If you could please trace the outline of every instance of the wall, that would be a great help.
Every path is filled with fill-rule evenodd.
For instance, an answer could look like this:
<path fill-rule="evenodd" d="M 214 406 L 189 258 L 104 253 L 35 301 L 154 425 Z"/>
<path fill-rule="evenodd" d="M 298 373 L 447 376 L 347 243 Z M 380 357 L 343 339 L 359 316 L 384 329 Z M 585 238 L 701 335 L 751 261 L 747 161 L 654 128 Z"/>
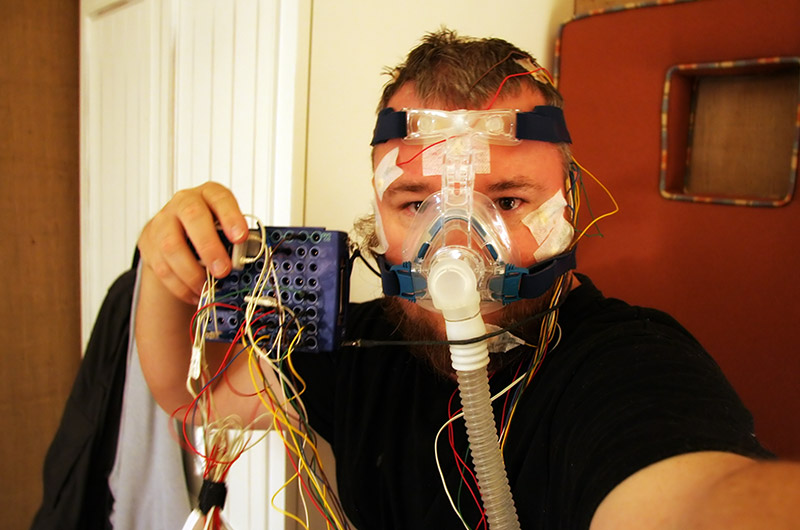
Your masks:
<path fill-rule="evenodd" d="M 78 221 L 78 1 L 50 0 L 0 0 L 0 191 L 0 226 L 4 227 L 0 247 L 0 275 L 3 279 L 3 303 L 0 307 L 2 362 L 0 366 L 0 417 L 4 434 L 0 439 L 0 475 L 3 484 L 0 499 L 0 527 L 10 530 L 28 528 L 41 497 L 41 472 L 44 455 L 54 433 L 80 359 Z"/>
<path fill-rule="evenodd" d="M 370 212 L 371 188 L 371 166 L 369 142 L 374 125 L 375 110 L 382 86 L 389 79 L 381 73 L 385 67 L 397 64 L 425 33 L 446 25 L 462 34 L 481 37 L 492 36 L 504 38 L 529 51 L 547 67 L 551 66 L 555 36 L 560 24 L 572 16 L 573 4 L 572 0 L 545 0 L 534 2 L 519 0 L 501 0 L 491 3 L 484 0 L 441 1 L 409 0 L 402 3 L 402 9 L 390 9 L 394 4 L 361 0 L 346 0 L 341 2 L 315 1 L 313 13 L 305 224 L 349 231 L 354 219 Z M 375 276 L 359 266 L 354 272 L 353 300 L 365 300 L 381 295 Z"/>

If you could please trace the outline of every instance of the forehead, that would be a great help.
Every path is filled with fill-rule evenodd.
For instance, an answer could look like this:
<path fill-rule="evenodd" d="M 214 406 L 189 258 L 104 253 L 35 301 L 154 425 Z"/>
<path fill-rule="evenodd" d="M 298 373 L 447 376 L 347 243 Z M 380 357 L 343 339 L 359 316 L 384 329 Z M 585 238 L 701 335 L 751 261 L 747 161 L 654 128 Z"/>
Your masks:
<path fill-rule="evenodd" d="M 408 82 L 401 86 L 388 101 L 388 106 L 400 111 L 404 108 L 450 110 L 459 110 L 452 106 L 445 105 L 435 101 L 424 101 L 417 96 L 413 82 Z M 507 95 L 501 94 L 492 105 L 492 109 L 514 109 L 526 111 L 531 110 L 538 105 L 547 105 L 546 100 L 543 94 L 523 85 L 516 95 Z M 475 108 L 467 110 L 483 110 L 483 108 Z"/>
<path fill-rule="evenodd" d="M 511 182 L 549 189 L 556 189 L 563 184 L 563 156 L 556 145 L 544 142 L 526 140 L 515 146 L 491 146 L 491 173 L 476 175 L 476 190 L 485 191 L 495 185 Z M 442 185 L 439 177 L 421 177 L 421 156 L 403 168 L 403 175 L 393 183 L 390 189 L 408 191 L 415 186 L 431 190 L 437 189 Z M 415 92 L 413 82 L 409 82 L 400 87 L 389 100 L 388 106 L 398 110 L 405 108 L 448 110 L 459 110 L 434 102 L 421 100 Z M 500 96 L 493 104 L 492 109 L 513 109 L 525 111 L 532 110 L 536 105 L 547 105 L 544 95 L 527 87 L 523 87 L 516 95 Z M 398 160 L 407 160 L 419 152 L 421 146 L 405 144 L 398 138 L 376 146 L 373 150 L 373 160 L 375 167 L 383 157 L 395 147 L 399 148 Z"/>
<path fill-rule="evenodd" d="M 489 173 L 480 173 L 475 176 L 475 190 L 491 196 L 507 193 L 511 195 L 551 193 L 563 186 L 564 178 L 563 154 L 555 144 L 535 141 L 524 141 L 517 146 L 490 146 L 491 169 Z M 407 165 L 403 165 L 402 174 L 388 184 L 386 192 L 392 194 L 401 192 L 429 194 L 441 188 L 441 175 L 423 176 L 421 156 Z M 420 147 L 415 145 L 402 145 L 399 140 L 394 140 L 399 146 L 398 160 L 407 160 L 412 157 L 419 151 Z"/>

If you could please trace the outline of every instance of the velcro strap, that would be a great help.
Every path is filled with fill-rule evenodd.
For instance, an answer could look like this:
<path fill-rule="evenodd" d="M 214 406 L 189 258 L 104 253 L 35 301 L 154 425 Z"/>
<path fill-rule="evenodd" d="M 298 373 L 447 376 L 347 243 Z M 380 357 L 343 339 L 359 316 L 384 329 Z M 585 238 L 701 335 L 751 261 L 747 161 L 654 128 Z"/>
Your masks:
<path fill-rule="evenodd" d="M 207 479 L 204 479 L 198 498 L 199 502 L 199 508 L 204 515 L 208 514 L 212 507 L 218 507 L 221 511 L 224 507 L 227 494 L 227 489 L 224 482 L 214 482 Z"/>

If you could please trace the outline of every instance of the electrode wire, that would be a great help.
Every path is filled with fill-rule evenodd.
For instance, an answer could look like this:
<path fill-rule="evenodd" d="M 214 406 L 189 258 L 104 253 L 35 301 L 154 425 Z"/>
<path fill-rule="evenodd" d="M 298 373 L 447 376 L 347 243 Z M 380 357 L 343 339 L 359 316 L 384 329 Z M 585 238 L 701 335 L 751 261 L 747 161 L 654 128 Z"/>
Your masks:
<path fill-rule="evenodd" d="M 183 439 L 186 447 L 205 462 L 204 477 L 217 482 L 224 482 L 230 468 L 244 451 L 259 443 L 271 429 L 279 434 L 295 474 L 271 497 L 270 505 L 305 528 L 309 526 L 306 495 L 325 519 L 327 527 L 341 529 L 349 527 L 341 507 L 322 468 L 313 433 L 308 425 L 306 409 L 300 397 L 306 385 L 294 368 L 290 355 L 303 337 L 303 328 L 293 311 L 283 304 L 273 255 L 286 238 L 281 238 L 274 247 L 269 245 L 265 227 L 256 219 L 260 247 L 254 256 L 248 255 L 252 234 L 245 243 L 245 252 L 240 264 L 253 263 L 264 257 L 264 261 L 250 295 L 246 296 L 244 308 L 219 302 L 232 296 L 217 297 L 216 282 L 209 272 L 198 305 L 198 309 L 191 319 L 192 361 L 187 379 L 187 389 L 193 398 L 191 403 L 175 411 L 185 408 L 182 425 Z M 257 397 L 266 412 L 247 425 L 235 416 L 213 419 L 217 415 L 211 387 L 217 382 L 225 379 L 233 394 L 243 397 Z M 205 356 L 205 341 L 207 336 L 218 337 L 216 308 L 223 308 L 243 314 L 242 323 L 213 376 L 209 374 Z M 296 479 L 306 521 L 277 507 L 274 498 Z M 246 355 L 248 369 L 255 393 L 247 394 L 235 389 L 227 374 L 228 369 L 242 354 Z M 264 435 L 253 443 L 251 434 L 253 426 L 268 414 L 272 420 Z M 219 528 L 222 523 L 218 510 L 215 506 L 205 515 L 205 528 Z M 188 431 L 189 424 L 197 425 L 202 436 L 204 449 L 196 448 Z M 277 327 L 270 333 L 263 319 L 269 315 L 277 319 Z M 264 297 L 268 278 L 273 282 L 277 297 Z M 275 393 L 265 373 L 265 369 L 276 376 L 279 387 Z M 292 381 L 301 385 L 299 392 Z M 289 338 L 290 328 L 296 334 Z M 292 380 L 285 373 L 287 367 Z M 232 293 L 235 299 L 241 293 Z M 236 343 L 242 346 L 234 351 Z"/>

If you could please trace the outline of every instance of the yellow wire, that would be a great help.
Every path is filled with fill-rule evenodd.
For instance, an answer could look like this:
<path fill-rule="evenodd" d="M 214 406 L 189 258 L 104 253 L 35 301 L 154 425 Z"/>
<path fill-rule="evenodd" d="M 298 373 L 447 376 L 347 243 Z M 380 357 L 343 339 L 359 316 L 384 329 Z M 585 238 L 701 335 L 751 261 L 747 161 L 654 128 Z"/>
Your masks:
<path fill-rule="evenodd" d="M 310 435 L 294 426 L 286 408 L 295 399 L 300 406 L 294 405 L 302 421 L 301 428 L 305 425 L 305 407 L 299 396 L 306 390 L 306 382 L 300 377 L 292 363 L 288 363 L 292 374 L 301 385 L 299 392 L 295 387 L 295 382 L 287 379 L 274 363 L 289 358 L 303 336 L 303 327 L 298 324 L 296 334 L 285 349 L 284 355 L 280 355 L 283 334 L 287 331 L 283 325 L 285 312 L 293 314 L 289 309 L 283 307 L 278 297 L 277 302 L 281 327 L 270 352 L 265 352 L 258 344 L 269 337 L 253 338 L 250 326 L 256 304 L 250 303 L 246 309 L 245 321 L 248 325 L 248 334 L 242 338 L 241 343 L 247 350 L 249 375 L 259 401 L 272 417 L 272 428 L 277 431 L 286 449 L 297 456 L 296 471 L 273 495 L 270 502 L 273 508 L 284 516 L 292 519 L 305 529 L 308 530 L 308 511 L 305 500 L 310 494 L 322 507 L 318 509 L 326 519 L 326 527 L 331 529 L 331 521 L 339 530 L 344 528 L 338 517 L 341 507 L 327 482 L 319 453 Z M 219 425 L 211 436 L 206 411 L 207 407 L 214 408 L 211 392 L 204 392 L 197 403 L 205 426 L 203 430 L 206 447 L 217 446 L 219 453 L 216 459 L 223 460 L 226 455 L 237 456 L 254 445 L 246 432 L 254 423 L 245 428 L 238 427 L 239 434 L 233 441 L 217 436 L 235 427 L 226 421 Z M 274 499 L 294 481 L 299 481 L 298 485 L 306 517 L 305 523 L 299 517 L 276 506 Z M 198 323 L 195 329 L 195 346 L 200 342 L 205 343 L 206 322 L 213 311 L 207 308 L 197 316 Z M 279 377 L 282 399 L 280 403 L 265 375 L 260 359 L 264 360 Z M 262 269 L 253 292 L 255 298 L 260 298 L 265 285 L 264 279 L 268 269 L 275 277 L 273 261 L 269 259 L 270 266 Z M 204 288 L 204 298 L 214 301 L 215 297 L 214 287 L 207 270 L 207 282 Z M 232 458 L 230 462 L 221 461 L 212 471 L 221 477 L 236 458 Z M 204 356 L 199 388 L 203 388 L 208 379 Z M 265 252 L 265 230 L 259 223 L 262 243 L 259 256 Z M 333 509 L 328 500 L 329 492 L 334 499 L 337 510 Z M 310 446 L 312 453 L 311 461 L 306 457 Z M 194 390 L 193 385 L 186 381 L 190 391 Z M 305 491 L 306 484 L 314 489 Z M 308 464 L 313 463 L 316 472 Z M 303 475 L 307 475 L 308 481 L 304 480 Z M 260 374 L 261 383 L 257 380 Z"/>
<path fill-rule="evenodd" d="M 619 206 L 613 195 L 604 184 L 589 171 L 587 170 L 573 157 L 573 161 L 581 170 L 583 172 L 587 174 L 603 189 L 614 205 L 614 209 L 599 216 L 592 220 L 582 231 L 577 238 L 573 241 L 572 246 L 574 246 L 585 234 L 592 226 L 602 219 L 615 214 L 619 211 Z"/>
<path fill-rule="evenodd" d="M 274 509 L 283 515 L 292 519 L 302 526 L 305 530 L 309 530 L 309 528 L 300 518 L 293 514 L 282 509 L 275 504 L 275 500 L 278 495 L 284 490 L 288 487 L 288 485 L 292 482 L 299 476 L 295 473 L 292 477 L 279 488 L 271 498 L 270 503 L 273 508 Z"/>
<path fill-rule="evenodd" d="M 573 157 L 572 162 L 584 173 L 588 175 L 603 189 L 614 205 L 614 209 L 595 218 L 587 225 L 573 241 L 570 246 L 574 247 L 590 228 L 602 219 L 609 217 L 619 212 L 620 208 L 612 193 L 601 181 L 585 168 Z M 544 350 L 543 346 L 549 342 L 557 321 L 557 310 L 550 313 L 542 322 L 539 347 L 534 355 L 538 357 Z M 571 194 L 573 198 L 573 222 L 577 221 L 581 203 L 580 187 L 576 181 L 570 183 Z M 506 426 L 502 434 L 500 447 L 502 451 L 506 442 L 509 428 L 517 407 L 518 400 L 512 406 Z M 554 297 L 551 303 L 551 308 L 559 296 L 563 285 L 563 276 L 557 281 Z M 531 382 L 536 368 L 542 359 L 534 358 L 527 384 Z M 541 341 L 542 336 L 546 338 L 545 342 Z"/>
<path fill-rule="evenodd" d="M 300 384 L 302 389 L 298 391 L 297 396 L 300 396 L 305 390 L 307 386 L 305 380 L 299 375 L 294 366 L 292 360 L 291 354 L 294 349 L 294 339 L 289 346 L 287 353 L 286 360 L 292 374 Z M 299 331 L 298 334 L 299 337 Z"/>
<path fill-rule="evenodd" d="M 329 515 L 333 520 L 337 528 L 343 528 L 327 500 L 327 487 L 320 487 L 316 475 L 306 462 L 303 452 L 294 436 L 291 437 L 292 447 L 277 424 L 282 424 L 290 433 L 298 435 L 307 443 L 313 452 L 316 460 L 322 470 L 321 460 L 316 447 L 306 434 L 294 427 L 288 419 L 284 410 L 277 404 L 272 391 L 268 387 L 264 389 L 273 403 L 272 408 L 263 397 L 257 382 L 253 368 L 254 364 L 258 365 L 255 361 L 255 356 L 251 354 L 248 358 L 248 367 L 254 387 L 258 390 L 257 394 L 264 407 L 273 414 L 273 424 L 286 447 L 298 457 L 298 472 L 304 470 L 308 472 L 309 478 Z M 278 410 L 281 414 L 275 414 Z"/>
<path fill-rule="evenodd" d="M 548 345 L 556 328 L 558 309 L 552 311 L 543 319 L 541 324 L 538 344 L 534 353 L 534 358 L 530 368 L 526 386 L 531 382 L 538 367 L 542 362 Z M 502 452 L 506 443 L 511 424 L 520 399 L 517 399 L 513 404 L 508 416 L 508 420 L 501 435 L 500 448 Z M 564 274 L 557 279 L 550 304 L 550 309 L 556 304 L 562 290 L 564 279 Z"/>
<path fill-rule="evenodd" d="M 299 382 L 302 389 L 298 392 L 297 397 L 305 391 L 306 383 L 298 373 L 295 368 L 292 361 L 292 354 L 296 345 L 299 340 L 303 328 L 301 327 L 296 335 L 287 348 L 287 352 L 285 358 L 292 374 Z M 315 485 L 315 488 L 329 511 L 337 527 L 341 527 L 339 523 L 327 501 L 327 493 L 328 489 L 325 485 L 324 490 L 320 490 L 316 480 L 315 473 L 306 466 L 310 476 Z M 324 477 L 325 473 L 322 461 L 315 445 L 305 434 L 292 428 L 293 432 L 299 432 L 303 438 L 307 440 L 314 453 L 317 464 L 320 472 Z"/>
<path fill-rule="evenodd" d="M 292 373 L 296 376 L 301 383 L 302 383 L 303 389 L 299 391 L 294 388 L 290 388 L 294 393 L 291 397 L 285 398 L 287 399 L 280 404 L 281 408 L 286 405 L 290 404 L 294 400 L 298 400 L 302 406 L 302 402 L 299 396 L 304 392 L 306 385 L 304 380 L 292 369 Z M 256 340 L 255 346 L 250 346 L 251 351 L 261 349 L 257 347 L 258 343 L 263 340 L 267 340 L 270 336 L 263 336 Z M 282 376 L 276 372 L 280 380 Z M 293 340 L 289 347 L 291 348 L 294 342 Z M 261 372 L 260 366 L 258 366 L 258 370 Z M 262 379 L 264 377 L 262 371 Z M 289 354 L 287 353 L 287 359 Z"/>

